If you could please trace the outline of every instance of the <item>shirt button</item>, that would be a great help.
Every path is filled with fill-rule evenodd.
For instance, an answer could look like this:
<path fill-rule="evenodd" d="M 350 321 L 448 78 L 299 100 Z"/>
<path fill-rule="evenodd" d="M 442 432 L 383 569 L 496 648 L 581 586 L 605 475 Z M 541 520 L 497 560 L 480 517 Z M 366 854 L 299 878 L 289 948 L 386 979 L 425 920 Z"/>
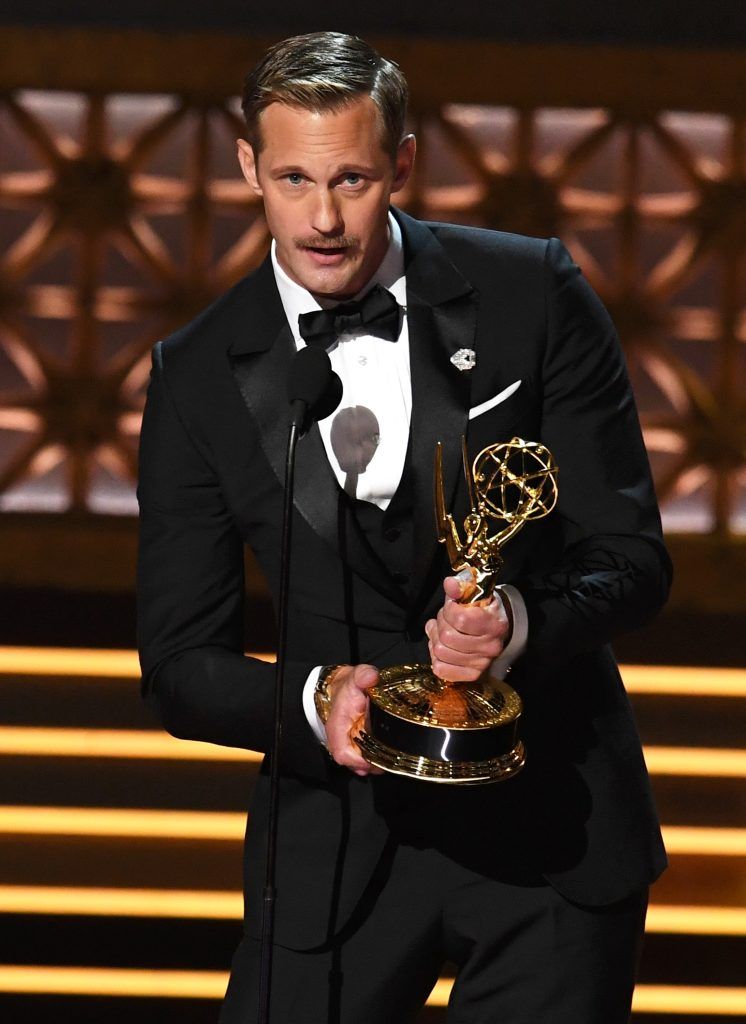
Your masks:
<path fill-rule="evenodd" d="M 358 357 L 358 361 L 359 365 L 363 366 L 367 365 L 368 360 L 366 356 L 362 355 Z"/>
<path fill-rule="evenodd" d="M 384 530 L 384 536 L 387 541 L 392 542 L 396 541 L 401 535 L 401 530 L 397 528 L 391 528 Z"/>

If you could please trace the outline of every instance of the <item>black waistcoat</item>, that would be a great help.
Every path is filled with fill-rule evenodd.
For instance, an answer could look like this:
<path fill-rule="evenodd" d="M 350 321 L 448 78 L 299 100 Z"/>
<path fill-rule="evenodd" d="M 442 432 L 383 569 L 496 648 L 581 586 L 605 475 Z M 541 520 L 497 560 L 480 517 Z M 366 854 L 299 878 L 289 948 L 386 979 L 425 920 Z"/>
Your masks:
<path fill-rule="evenodd" d="M 347 544 L 346 535 L 353 529 L 400 590 L 403 603 L 409 598 L 414 559 L 415 542 L 413 522 L 414 489 L 412 485 L 411 461 L 408 449 L 400 483 L 386 511 L 369 501 L 353 499 L 340 490 L 340 548 L 343 554 Z M 401 640 L 406 631 L 406 613 L 403 609 L 401 630 L 390 634 L 373 632 L 361 625 L 355 590 L 348 567 L 343 583 L 345 594 L 345 611 L 350 649 L 340 654 L 341 659 L 352 664 L 373 660 L 377 663 L 376 656 L 383 656 L 391 644 Z M 396 661 L 409 660 L 413 653 L 403 651 Z"/>

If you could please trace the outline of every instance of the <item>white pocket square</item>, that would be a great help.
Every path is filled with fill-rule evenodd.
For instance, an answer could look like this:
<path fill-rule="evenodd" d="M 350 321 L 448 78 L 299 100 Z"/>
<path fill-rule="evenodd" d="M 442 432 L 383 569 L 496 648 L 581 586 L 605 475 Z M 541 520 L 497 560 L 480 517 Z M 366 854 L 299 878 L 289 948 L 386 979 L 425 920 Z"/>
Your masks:
<path fill-rule="evenodd" d="M 523 380 L 519 379 L 488 400 L 470 409 L 468 415 L 469 421 L 490 410 L 507 399 L 520 387 Z"/>

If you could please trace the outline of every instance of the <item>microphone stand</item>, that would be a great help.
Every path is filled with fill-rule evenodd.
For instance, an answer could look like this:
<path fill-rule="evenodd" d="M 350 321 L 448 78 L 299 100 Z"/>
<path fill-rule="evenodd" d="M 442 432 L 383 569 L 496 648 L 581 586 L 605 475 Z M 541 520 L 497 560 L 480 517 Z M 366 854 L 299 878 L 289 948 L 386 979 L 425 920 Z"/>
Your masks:
<path fill-rule="evenodd" d="M 270 759 L 270 788 L 265 882 L 263 892 L 261 936 L 258 1024 L 269 1024 L 273 933 L 276 890 L 275 880 L 279 798 L 279 773 L 287 634 L 291 532 L 294 480 L 295 454 L 306 405 L 296 400 L 293 418 L 290 426 L 285 468 L 285 484 L 281 546 L 280 579 L 278 618 L 279 640 L 276 674 L 274 720 L 274 739 Z"/>
<path fill-rule="evenodd" d="M 275 690 L 273 743 L 270 753 L 270 786 L 265 878 L 262 899 L 262 913 L 259 980 L 258 1024 L 269 1024 L 273 943 L 276 891 L 275 886 L 280 780 L 280 760 L 288 622 L 289 578 L 295 461 L 297 442 L 311 423 L 327 416 L 338 406 L 343 390 L 339 377 L 333 372 L 326 350 L 305 347 L 296 353 L 288 382 L 288 389 L 292 410 L 285 467 L 285 480 L 280 558 L 280 580 L 278 610 L 279 639 Z"/>

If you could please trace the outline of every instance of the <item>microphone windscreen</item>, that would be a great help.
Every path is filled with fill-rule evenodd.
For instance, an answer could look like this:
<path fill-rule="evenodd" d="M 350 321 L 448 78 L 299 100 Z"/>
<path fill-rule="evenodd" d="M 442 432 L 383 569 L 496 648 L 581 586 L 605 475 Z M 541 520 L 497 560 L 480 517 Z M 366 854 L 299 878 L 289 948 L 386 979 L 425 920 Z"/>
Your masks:
<path fill-rule="evenodd" d="M 319 421 L 324 419 L 331 415 L 337 408 L 341 401 L 343 393 L 343 385 L 341 379 L 337 373 L 332 370 L 332 375 L 324 392 L 318 402 L 314 403 L 310 411 L 314 420 Z"/>
<path fill-rule="evenodd" d="M 301 401 L 310 407 L 316 404 L 324 394 L 332 377 L 333 372 L 329 356 L 323 349 L 307 346 L 298 351 L 293 358 L 288 377 L 288 399 L 291 404 L 297 401 Z"/>

